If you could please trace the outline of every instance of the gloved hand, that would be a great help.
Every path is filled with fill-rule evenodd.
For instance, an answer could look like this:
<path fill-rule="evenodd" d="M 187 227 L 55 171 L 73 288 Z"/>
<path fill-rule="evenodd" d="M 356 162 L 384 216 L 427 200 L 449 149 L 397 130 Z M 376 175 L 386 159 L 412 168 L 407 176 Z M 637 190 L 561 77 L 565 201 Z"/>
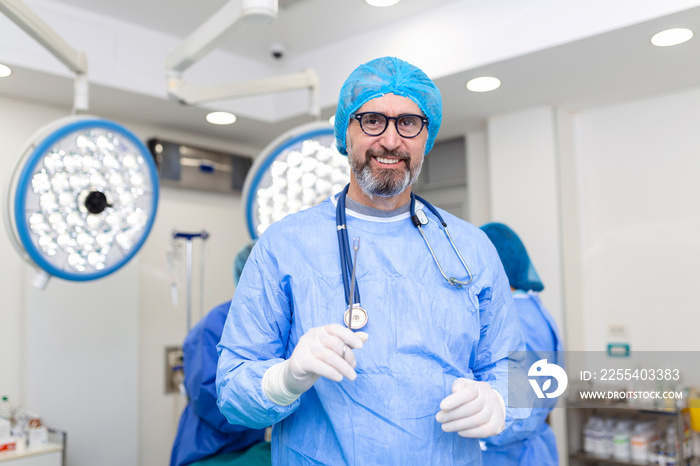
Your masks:
<path fill-rule="evenodd" d="M 436 420 L 442 424 L 443 432 L 457 432 L 461 437 L 476 438 L 484 438 L 499 434 L 505 428 L 505 405 L 500 394 L 490 387 L 489 383 L 460 378 L 453 383 L 452 394 L 443 399 L 440 405 L 440 410 L 436 416 Z"/>
<path fill-rule="evenodd" d="M 275 364 L 266 371 L 263 378 L 263 389 L 267 397 L 276 404 L 284 406 L 290 404 L 311 387 L 322 376 L 339 383 L 344 377 L 354 381 L 356 377 L 356 360 L 352 349 L 361 349 L 369 334 L 362 332 L 354 332 L 338 324 L 330 324 L 325 326 L 312 328 L 301 337 L 289 359 L 281 363 Z"/>

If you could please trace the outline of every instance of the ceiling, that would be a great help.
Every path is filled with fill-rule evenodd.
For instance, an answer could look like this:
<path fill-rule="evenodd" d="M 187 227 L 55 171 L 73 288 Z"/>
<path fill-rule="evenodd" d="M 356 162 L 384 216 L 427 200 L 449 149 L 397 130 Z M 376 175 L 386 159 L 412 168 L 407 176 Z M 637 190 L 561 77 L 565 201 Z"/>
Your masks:
<path fill-rule="evenodd" d="M 627 20 L 624 12 L 612 12 L 607 16 L 592 17 L 586 30 L 578 25 L 586 22 L 581 13 L 553 8 L 553 0 L 531 0 L 517 15 L 484 9 L 478 0 L 404 0 L 392 8 L 372 8 L 360 0 L 279 0 L 279 12 L 275 21 L 267 25 L 245 25 L 230 30 L 216 52 L 248 65 L 257 76 L 289 73 L 305 66 L 318 70 L 324 92 L 321 117 L 328 118 L 335 111 L 333 100 L 346 74 L 374 49 L 383 54 L 386 43 L 409 51 L 426 44 L 425 57 L 405 53 L 434 78 L 443 95 L 443 126 L 437 140 L 455 137 L 483 127 L 487 117 L 540 105 L 558 104 L 574 111 L 700 86 L 700 2 L 678 0 L 665 11 L 650 11 L 645 18 L 634 17 Z M 264 117 L 236 109 L 239 119 L 234 125 L 219 128 L 203 121 L 208 108 L 178 104 L 166 98 L 164 81 L 145 85 L 143 92 L 135 85 L 128 87 L 98 77 L 90 82 L 90 112 L 110 118 L 123 119 L 237 142 L 261 149 L 283 132 L 310 120 L 303 104 L 291 111 L 287 108 L 272 117 Z M 83 11 L 92 18 L 105 17 L 120 27 L 135 26 L 133 35 L 149 29 L 180 42 L 222 6 L 226 0 L 66 0 L 27 1 L 51 25 L 58 24 L 67 35 L 74 34 L 61 22 L 64 17 L 80 17 Z M 3 57 L 2 30 L 0 23 L 0 61 L 13 66 L 14 73 L 8 78 L 0 79 L 0 95 L 69 108 L 72 103 L 73 84 L 69 74 L 52 71 L 49 66 L 34 65 L 29 58 Z M 672 27 L 690 27 L 697 37 L 676 47 L 656 48 L 648 40 L 655 32 Z M 464 88 L 468 79 L 483 75 L 498 76 L 504 85 L 491 93 L 471 93 Z M 464 27 L 457 31 L 449 12 L 475 12 L 464 16 Z M 463 45 L 471 30 L 479 29 L 487 34 L 470 45 Z M 269 53 L 273 44 L 284 44 L 285 56 L 277 61 Z M 514 0 L 491 1 L 494 8 L 512 5 Z M 569 4 L 595 4 L 598 0 L 578 0 Z M 99 60 L 88 54 L 88 61 L 95 64 L 99 75 Z M 540 10 L 546 7 L 552 17 L 543 18 Z M 616 24 L 603 22 L 608 17 L 620 18 Z M 277 107 L 289 107 L 281 100 Z M 164 92 L 153 92 L 155 85 Z M 46 16 L 53 11 L 61 15 Z"/>
<path fill-rule="evenodd" d="M 298 55 L 316 49 L 324 43 L 331 43 L 355 33 L 381 28 L 384 24 L 419 14 L 423 11 L 455 0 L 403 0 L 391 8 L 375 8 L 356 0 L 278 0 L 278 14 L 276 20 L 270 24 L 233 31 L 220 46 L 225 50 L 254 59 L 269 58 L 270 45 L 278 43 L 284 44 L 289 52 Z M 226 4 L 228 0 L 166 0 L 124 0 L 117 2 L 110 0 L 56 0 L 65 4 L 109 15 L 115 18 L 178 37 L 184 37 Z"/>

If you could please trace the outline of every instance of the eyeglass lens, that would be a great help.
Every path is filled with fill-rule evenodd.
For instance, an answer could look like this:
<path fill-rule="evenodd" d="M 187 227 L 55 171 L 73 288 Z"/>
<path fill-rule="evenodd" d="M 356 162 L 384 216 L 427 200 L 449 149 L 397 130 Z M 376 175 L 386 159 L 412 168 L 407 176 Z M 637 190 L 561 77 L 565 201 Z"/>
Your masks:
<path fill-rule="evenodd" d="M 361 129 L 370 136 L 378 136 L 384 132 L 389 120 L 395 120 L 396 131 L 403 137 L 415 137 L 420 133 L 423 127 L 423 120 L 420 116 L 414 115 L 404 115 L 397 117 L 388 117 L 380 113 L 366 113 L 361 116 L 360 123 Z"/>

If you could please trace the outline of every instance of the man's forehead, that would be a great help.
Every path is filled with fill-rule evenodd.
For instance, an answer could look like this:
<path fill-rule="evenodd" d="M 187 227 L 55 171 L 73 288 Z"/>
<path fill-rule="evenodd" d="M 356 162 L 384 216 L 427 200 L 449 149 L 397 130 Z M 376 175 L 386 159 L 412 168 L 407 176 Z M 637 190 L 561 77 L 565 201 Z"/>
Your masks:
<path fill-rule="evenodd" d="M 413 100 L 408 97 L 388 93 L 376 98 L 370 100 L 360 107 L 356 113 L 359 113 L 369 111 L 375 111 L 390 114 L 403 114 L 407 113 L 422 114 L 422 113 L 419 107 Z"/>

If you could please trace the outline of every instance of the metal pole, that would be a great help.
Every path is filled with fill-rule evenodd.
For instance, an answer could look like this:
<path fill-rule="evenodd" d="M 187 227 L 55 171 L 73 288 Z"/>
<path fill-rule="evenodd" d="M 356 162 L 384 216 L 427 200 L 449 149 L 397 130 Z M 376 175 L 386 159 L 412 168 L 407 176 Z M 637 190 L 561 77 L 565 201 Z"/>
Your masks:
<path fill-rule="evenodd" d="M 188 334 L 191 329 L 191 286 L 192 264 L 192 239 L 188 237 L 187 241 L 186 250 L 187 261 L 186 259 L 186 271 L 187 293 L 187 328 Z"/>
<path fill-rule="evenodd" d="M 187 293 L 187 332 L 191 331 L 191 303 L 192 299 L 191 294 L 192 260 L 192 240 L 195 238 L 201 238 L 204 242 L 210 235 L 204 230 L 199 233 L 173 232 L 173 239 L 184 239 L 187 241 L 186 248 L 186 271 Z"/>

